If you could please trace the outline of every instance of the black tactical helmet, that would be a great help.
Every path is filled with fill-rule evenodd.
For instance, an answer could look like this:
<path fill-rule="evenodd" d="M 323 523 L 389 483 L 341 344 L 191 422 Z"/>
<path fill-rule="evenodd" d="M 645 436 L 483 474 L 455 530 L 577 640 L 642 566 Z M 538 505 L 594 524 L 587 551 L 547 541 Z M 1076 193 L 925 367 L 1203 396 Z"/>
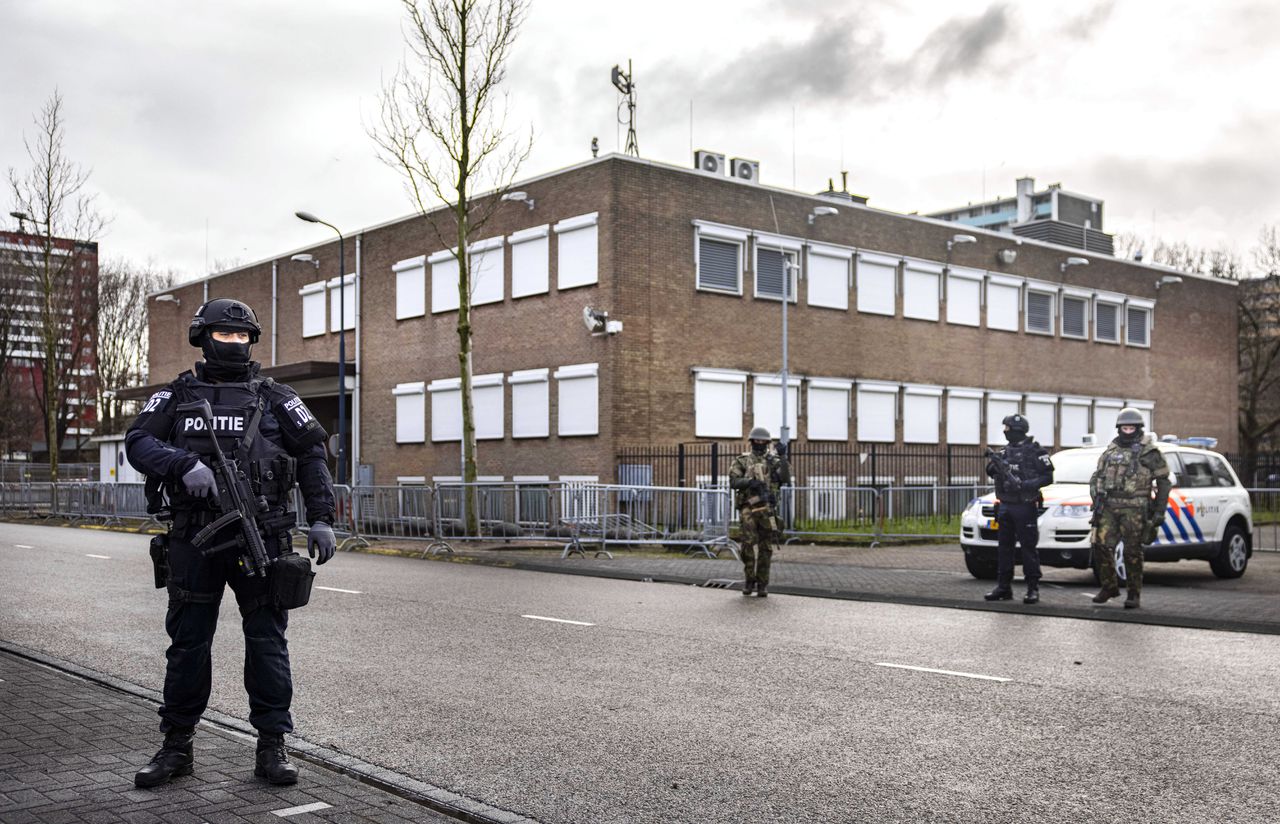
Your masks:
<path fill-rule="evenodd" d="M 748 440 L 753 441 L 759 440 L 770 441 L 771 437 L 767 428 L 761 426 L 757 426 L 751 430 L 748 436 Z"/>
<path fill-rule="evenodd" d="M 1029 431 L 1029 422 L 1024 416 L 1015 413 L 1004 418 L 1002 422 L 1003 426 L 1014 432 L 1018 432 L 1025 436 Z"/>
<path fill-rule="evenodd" d="M 260 338 L 261 328 L 252 309 L 244 303 L 233 299 L 219 298 L 210 301 L 200 306 L 190 322 L 188 337 L 190 344 L 200 349 L 202 338 L 206 330 L 212 329 L 225 330 L 242 330 L 250 332 L 250 345 L 256 344 Z"/>
<path fill-rule="evenodd" d="M 1140 428 L 1144 427 L 1145 423 L 1142 414 L 1136 409 L 1132 407 L 1126 407 L 1119 412 L 1116 422 L 1116 428 L 1128 425 L 1135 426 Z"/>

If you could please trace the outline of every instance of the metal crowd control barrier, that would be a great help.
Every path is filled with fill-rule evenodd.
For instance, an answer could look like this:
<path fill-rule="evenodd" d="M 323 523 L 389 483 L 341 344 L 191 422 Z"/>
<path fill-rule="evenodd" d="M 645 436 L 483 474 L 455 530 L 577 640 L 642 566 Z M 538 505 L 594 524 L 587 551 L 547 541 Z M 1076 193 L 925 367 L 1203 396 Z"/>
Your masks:
<path fill-rule="evenodd" d="M 913 486 L 885 487 L 880 489 L 880 512 L 877 520 L 878 540 L 929 538 L 951 540 L 959 540 L 961 515 L 973 500 L 991 490 L 990 485 L 971 484 L 948 486 Z"/>
<path fill-rule="evenodd" d="M 595 496 L 589 485 L 544 482 L 528 483 L 441 483 L 429 488 L 432 504 L 432 542 L 424 553 L 453 552 L 451 541 L 486 541 L 519 539 L 556 542 L 569 540 L 566 551 L 575 540 L 571 521 L 579 513 L 596 511 Z M 474 493 L 478 534 L 467 534 L 468 490 Z"/>
<path fill-rule="evenodd" d="M 808 487 L 784 487 L 781 491 L 780 513 L 784 523 L 784 543 L 788 544 L 803 539 L 840 538 L 873 538 L 873 543 L 881 537 L 878 528 L 879 492 L 870 487 L 812 486 Z"/>
<path fill-rule="evenodd" d="M 713 558 L 726 550 L 739 559 L 738 547 L 729 537 L 729 526 L 733 516 L 730 493 L 726 489 L 608 485 L 587 485 L 580 488 L 583 503 L 590 502 L 591 507 L 563 515 L 561 520 L 572 528 L 574 538 L 562 555 L 585 554 L 582 546 L 584 539 L 601 547 L 597 554 L 608 554 L 608 545 L 662 545 L 666 547 L 683 547 L 688 554 L 701 553 Z"/>
<path fill-rule="evenodd" d="M 1280 551 L 1280 488 L 1249 488 L 1248 491 L 1251 498 L 1253 526 L 1252 546 L 1255 551 L 1266 551 L 1271 552 Z"/>
<path fill-rule="evenodd" d="M 5 514 L 32 518 L 39 517 L 49 517 L 55 506 L 54 499 L 55 490 L 52 484 L 45 482 L 28 483 L 27 482 L 0 484 L 0 508 Z"/>

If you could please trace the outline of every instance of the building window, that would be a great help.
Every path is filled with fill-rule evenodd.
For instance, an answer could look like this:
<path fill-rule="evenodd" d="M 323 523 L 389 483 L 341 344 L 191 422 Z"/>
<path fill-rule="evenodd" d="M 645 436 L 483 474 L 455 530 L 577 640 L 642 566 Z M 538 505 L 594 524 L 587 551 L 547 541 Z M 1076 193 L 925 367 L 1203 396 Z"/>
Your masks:
<path fill-rule="evenodd" d="M 859 254 L 857 264 L 857 293 L 856 304 L 859 312 L 892 316 L 896 315 L 896 291 L 898 259 L 881 255 Z"/>
<path fill-rule="evenodd" d="M 988 276 L 986 297 L 987 319 L 987 329 L 1017 332 L 1020 328 L 1019 317 L 1022 280 L 993 274 Z"/>
<path fill-rule="evenodd" d="M 782 421 L 782 398 L 780 377 L 765 375 L 756 375 L 753 382 L 753 427 L 761 426 L 769 430 L 774 439 L 780 436 Z M 787 397 L 787 423 L 790 436 L 794 440 L 798 430 L 800 378 L 789 378 Z"/>
<path fill-rule="evenodd" d="M 695 437 L 724 437 L 737 439 L 742 437 L 746 373 L 721 370 L 707 370 L 695 369 Z"/>
<path fill-rule="evenodd" d="M 1126 400 L 1125 406 L 1133 408 L 1142 416 L 1146 431 L 1150 432 L 1152 428 L 1153 424 L 1152 420 L 1154 404 L 1152 401 L 1136 400 Z"/>
<path fill-rule="evenodd" d="M 903 443 L 938 443 L 941 417 L 941 403 L 942 387 L 905 385 L 903 401 Z"/>
<path fill-rule="evenodd" d="M 1094 333 L 1094 340 L 1100 342 L 1115 343 L 1119 342 L 1120 305 L 1098 300 L 1095 304 Z"/>
<path fill-rule="evenodd" d="M 848 493 L 847 492 L 848 480 L 846 475 L 814 475 L 805 479 L 806 494 L 805 507 L 806 517 L 818 521 L 832 520 L 842 521 L 846 518 Z"/>
<path fill-rule="evenodd" d="M 857 440 L 861 442 L 884 442 L 891 443 L 896 441 L 898 384 L 871 382 L 858 382 L 857 387 Z"/>
<path fill-rule="evenodd" d="M 849 291 L 851 287 L 851 263 L 853 256 L 852 250 L 845 250 L 834 247 L 810 245 L 808 255 L 806 276 L 808 284 L 807 302 L 810 306 L 834 308 L 848 311 L 849 303 Z"/>
<path fill-rule="evenodd" d="M 431 268 L 431 313 L 437 313 L 458 310 L 459 304 L 458 261 L 451 249 L 433 254 L 426 259 Z"/>
<path fill-rule="evenodd" d="M 537 438 L 549 436 L 549 407 L 548 368 L 512 372 L 508 379 L 512 389 L 512 438 Z"/>
<path fill-rule="evenodd" d="M 1101 442 L 1105 443 L 1115 431 L 1116 421 L 1120 411 L 1124 405 L 1122 400 L 1116 399 L 1099 399 L 1095 398 L 1093 402 L 1093 422 L 1096 433 L 1100 435 Z"/>
<path fill-rule="evenodd" d="M 1063 293 L 1062 297 L 1061 320 L 1061 333 L 1063 337 L 1079 339 L 1088 339 L 1088 311 L 1089 301 L 1088 297 Z"/>
<path fill-rule="evenodd" d="M 563 475 L 559 477 L 560 485 L 560 512 L 562 520 L 571 521 L 597 521 L 600 516 L 600 491 L 596 488 L 599 483 L 598 475 Z"/>
<path fill-rule="evenodd" d="M 471 274 L 471 305 L 476 306 L 503 301 L 505 289 L 503 237 L 496 237 L 477 242 L 468 248 L 468 261 Z"/>
<path fill-rule="evenodd" d="M 994 446 L 1006 443 L 1003 431 L 1003 419 L 1007 416 L 1020 413 L 1021 394 L 990 392 L 987 396 L 986 418 L 987 422 L 987 443 Z"/>
<path fill-rule="evenodd" d="M 1030 429 L 1029 435 L 1043 446 L 1050 447 L 1055 446 L 1055 440 L 1057 397 L 1050 395 L 1041 395 L 1027 394 L 1025 401 L 1025 410 L 1024 414 L 1029 423 Z"/>
<path fill-rule="evenodd" d="M 832 379 L 810 379 L 808 383 L 806 419 L 808 441 L 830 441 L 847 442 L 849 437 L 849 422 L 851 415 L 851 403 L 852 381 Z"/>
<path fill-rule="evenodd" d="M 1125 328 L 1127 345 L 1145 347 L 1150 346 L 1150 329 L 1151 309 L 1141 305 L 1136 305 L 1131 302 L 1126 308 L 1126 321 Z"/>
<path fill-rule="evenodd" d="M 697 289 L 738 295 L 742 295 L 742 278 L 746 244 L 749 234 L 744 230 L 695 220 L 695 264 Z"/>
<path fill-rule="evenodd" d="M 947 443 L 952 444 L 978 445 L 981 441 L 981 408 L 983 393 L 978 389 L 948 388 L 947 393 Z"/>
<path fill-rule="evenodd" d="M 317 336 L 325 333 L 326 329 L 326 281 L 319 281 L 303 286 L 299 291 L 302 304 L 302 334 L 304 338 Z"/>
<path fill-rule="evenodd" d="M 1025 322 L 1027 332 L 1031 333 L 1053 335 L 1055 325 L 1055 293 L 1028 288 L 1026 295 Z"/>
<path fill-rule="evenodd" d="M 598 363 L 563 366 L 555 372 L 554 376 L 558 383 L 558 436 L 598 435 Z"/>
<path fill-rule="evenodd" d="M 330 331 L 350 330 L 354 329 L 356 312 L 355 299 L 355 274 L 349 274 L 342 278 L 331 278 L 326 284 L 332 293 L 342 288 L 341 294 L 332 294 L 330 298 Z"/>
<path fill-rule="evenodd" d="M 425 443 L 425 382 L 398 384 L 393 390 L 396 413 L 396 443 Z"/>
<path fill-rule="evenodd" d="M 553 227 L 557 237 L 558 290 L 598 283 L 598 213 L 593 213 L 560 221 Z"/>
<path fill-rule="evenodd" d="M 472 383 L 472 397 L 475 431 L 477 440 L 487 440 L 502 439 L 505 434 L 505 410 L 503 384 L 503 374 L 492 374 L 473 376 Z"/>
<path fill-rule="evenodd" d="M 544 225 L 514 233 L 507 238 L 511 246 L 512 266 L 512 298 L 548 293 L 549 289 L 549 227 Z"/>
<path fill-rule="evenodd" d="M 1064 397 L 1061 400 L 1060 423 L 1060 442 L 1064 447 L 1081 445 L 1084 441 L 1084 436 L 1091 432 L 1090 419 L 1090 412 L 1091 402 L 1088 398 Z"/>
<path fill-rule="evenodd" d="M 435 380 L 426 387 L 431 396 L 431 438 L 433 442 L 461 441 L 462 435 L 461 378 Z"/>
<path fill-rule="evenodd" d="M 947 323 L 976 327 L 981 326 L 982 284 L 985 275 L 979 270 L 952 267 L 947 271 L 946 295 Z"/>
<path fill-rule="evenodd" d="M 424 255 L 401 261 L 392 266 L 396 284 L 396 320 L 425 316 L 425 273 L 426 259 Z"/>
<path fill-rule="evenodd" d="M 798 269 L 798 255 L 795 251 L 764 248 L 757 243 L 756 250 L 755 285 L 755 297 L 782 300 L 784 288 L 787 298 L 795 302 L 795 286 Z"/>
<path fill-rule="evenodd" d="M 942 266 L 924 262 L 908 260 L 905 265 L 903 276 L 903 317 L 934 321 L 939 320 L 940 286 Z"/>

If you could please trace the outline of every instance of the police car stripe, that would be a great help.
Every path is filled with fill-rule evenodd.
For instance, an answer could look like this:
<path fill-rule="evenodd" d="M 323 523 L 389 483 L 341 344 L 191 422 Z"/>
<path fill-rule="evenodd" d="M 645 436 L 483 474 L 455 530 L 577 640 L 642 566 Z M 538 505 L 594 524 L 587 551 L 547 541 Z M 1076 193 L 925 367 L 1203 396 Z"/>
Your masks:
<path fill-rule="evenodd" d="M 1181 520 L 1179 508 L 1175 506 L 1167 508 L 1167 511 L 1171 513 L 1173 522 L 1181 535 L 1183 541 L 1189 541 L 1189 535 Z"/>
<path fill-rule="evenodd" d="M 1195 533 L 1197 540 L 1203 542 L 1204 537 L 1195 517 L 1190 511 L 1187 511 L 1186 515 Z"/>

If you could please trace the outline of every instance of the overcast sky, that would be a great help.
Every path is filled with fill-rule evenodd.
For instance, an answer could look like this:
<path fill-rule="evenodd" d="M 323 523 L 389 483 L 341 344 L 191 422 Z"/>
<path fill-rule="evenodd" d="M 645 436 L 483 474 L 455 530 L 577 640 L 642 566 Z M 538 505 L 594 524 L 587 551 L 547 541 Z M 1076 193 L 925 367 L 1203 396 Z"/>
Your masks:
<path fill-rule="evenodd" d="M 691 145 L 760 161 L 763 183 L 815 192 L 846 167 L 852 189 L 883 209 L 924 212 L 1013 193 L 1014 179 L 1025 175 L 1106 200 L 1106 229 L 1248 250 L 1263 223 L 1280 223 L 1280 47 L 1280 4 L 1263 0 L 1084 0 L 1078 3 L 783 0 L 658 0 L 629 4 L 534 0 L 510 66 L 508 127 L 536 135 L 523 176 L 540 174 L 586 159 L 592 135 L 606 152 L 620 149 L 610 66 L 634 61 L 641 156 L 691 166 Z M 64 95 L 68 155 L 90 169 L 101 209 L 114 219 L 99 249 L 102 256 L 148 260 L 197 277 L 216 261 L 251 262 L 326 238 L 325 231 L 294 219 L 294 210 L 310 210 L 350 232 L 412 212 L 398 175 L 380 163 L 366 129 L 375 119 L 379 91 L 403 56 L 402 9 L 396 0 L 220 0 L 216 3 L 104 0 L 0 0 L 0 167 L 27 167 L 22 135 L 55 87 Z"/>

